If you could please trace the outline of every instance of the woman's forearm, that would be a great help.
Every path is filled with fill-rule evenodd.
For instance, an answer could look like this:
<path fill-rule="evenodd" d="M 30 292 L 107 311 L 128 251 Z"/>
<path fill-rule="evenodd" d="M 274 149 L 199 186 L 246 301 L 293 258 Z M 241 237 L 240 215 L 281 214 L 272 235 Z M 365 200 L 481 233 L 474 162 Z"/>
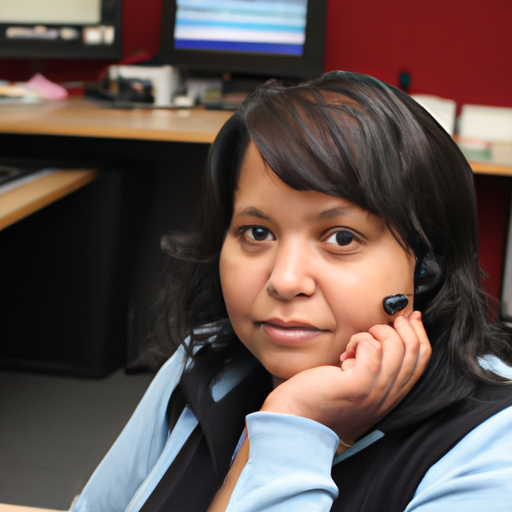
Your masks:
<path fill-rule="evenodd" d="M 209 512 L 282 512 L 292 510 L 314 512 L 326 512 L 330 509 L 338 491 L 330 476 L 333 457 L 338 445 L 338 438 L 334 432 L 315 421 L 294 416 L 264 412 L 259 412 L 247 416 L 248 438 L 236 458 L 224 485 L 211 505 Z"/>

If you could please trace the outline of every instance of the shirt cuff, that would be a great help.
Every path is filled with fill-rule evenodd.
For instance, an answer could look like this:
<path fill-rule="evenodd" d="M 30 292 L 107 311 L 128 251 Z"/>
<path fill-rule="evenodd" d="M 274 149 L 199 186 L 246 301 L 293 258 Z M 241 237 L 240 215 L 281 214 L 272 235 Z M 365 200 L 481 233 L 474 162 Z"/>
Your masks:
<path fill-rule="evenodd" d="M 241 474 L 231 498 L 227 511 L 237 512 L 264 511 L 275 512 L 288 510 L 329 511 L 333 501 L 337 496 L 338 490 L 331 477 L 332 461 L 340 439 L 332 430 L 313 420 L 296 416 L 265 412 L 257 412 L 246 416 L 249 441 L 249 459 Z"/>

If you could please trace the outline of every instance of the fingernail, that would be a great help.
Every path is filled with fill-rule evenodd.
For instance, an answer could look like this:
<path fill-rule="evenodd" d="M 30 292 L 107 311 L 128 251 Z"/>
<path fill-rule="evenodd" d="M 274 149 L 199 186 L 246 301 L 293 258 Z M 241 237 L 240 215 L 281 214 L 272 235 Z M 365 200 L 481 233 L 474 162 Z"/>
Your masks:
<path fill-rule="evenodd" d="M 416 310 L 417 311 L 413 311 L 410 316 L 413 319 L 417 320 L 421 320 L 422 316 L 421 312 Z"/>

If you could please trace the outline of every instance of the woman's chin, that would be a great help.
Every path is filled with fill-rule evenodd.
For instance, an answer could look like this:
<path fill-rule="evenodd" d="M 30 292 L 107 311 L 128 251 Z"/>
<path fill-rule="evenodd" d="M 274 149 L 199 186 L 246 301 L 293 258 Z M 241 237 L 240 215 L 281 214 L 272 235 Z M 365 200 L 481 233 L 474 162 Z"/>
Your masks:
<path fill-rule="evenodd" d="M 274 388 L 301 372 L 311 368 L 307 365 L 306 367 L 294 369 L 289 368 L 283 369 L 270 368 L 266 368 L 272 376 L 273 384 Z"/>

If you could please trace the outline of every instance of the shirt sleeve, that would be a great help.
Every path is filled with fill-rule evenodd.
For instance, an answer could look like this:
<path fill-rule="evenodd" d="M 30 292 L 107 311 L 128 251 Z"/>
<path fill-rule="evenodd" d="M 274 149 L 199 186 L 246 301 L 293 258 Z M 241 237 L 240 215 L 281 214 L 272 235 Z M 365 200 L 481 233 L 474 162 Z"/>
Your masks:
<path fill-rule="evenodd" d="M 115 512 L 124 511 L 130 501 L 157 461 L 167 441 L 168 433 L 166 410 L 170 396 L 180 379 L 184 364 L 185 352 L 181 346 L 158 372 L 124 429 L 96 469 L 72 508 L 72 512 Z"/>
<path fill-rule="evenodd" d="M 510 512 L 512 508 L 512 406 L 488 419 L 468 434 L 427 472 L 405 512 Z"/>
<path fill-rule="evenodd" d="M 340 439 L 334 432 L 318 422 L 301 417 L 267 412 L 257 412 L 247 416 L 247 425 L 249 441 L 249 459 L 240 476 L 231 498 L 226 512 L 281 512 L 290 511 L 325 512 L 330 510 L 332 503 L 337 496 L 338 490 L 331 477 L 332 461 Z"/>

